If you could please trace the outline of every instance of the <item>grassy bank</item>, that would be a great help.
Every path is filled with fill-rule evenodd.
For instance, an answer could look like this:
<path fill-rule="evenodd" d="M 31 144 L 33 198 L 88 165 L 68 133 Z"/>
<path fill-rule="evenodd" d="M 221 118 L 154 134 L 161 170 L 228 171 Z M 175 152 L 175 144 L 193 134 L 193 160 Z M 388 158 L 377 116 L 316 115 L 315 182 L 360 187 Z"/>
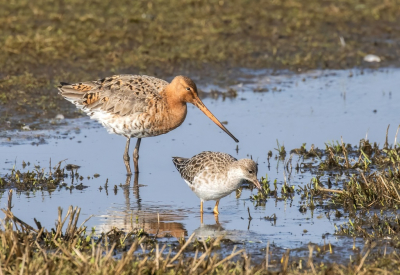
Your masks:
<path fill-rule="evenodd" d="M 378 66 L 398 65 L 400 54 L 398 44 L 400 40 L 400 0 L 377 1 L 373 0 L 310 1 L 246 1 L 242 0 L 228 1 L 209 0 L 167 1 L 163 0 L 147 1 L 84 1 L 66 0 L 10 1 L 0 0 L 0 46 L 0 98 L 2 123 L 11 117 L 21 120 L 20 127 L 27 117 L 53 117 L 61 111 L 68 117 L 76 116 L 72 108 L 57 95 L 55 87 L 59 81 L 73 81 L 89 80 L 115 73 L 147 74 L 166 77 L 179 73 L 205 77 L 212 74 L 212 81 L 228 81 L 232 67 L 287 69 L 297 71 L 316 68 L 349 68 L 368 65 L 362 61 L 364 56 L 370 53 L 379 55 L 383 60 Z"/>

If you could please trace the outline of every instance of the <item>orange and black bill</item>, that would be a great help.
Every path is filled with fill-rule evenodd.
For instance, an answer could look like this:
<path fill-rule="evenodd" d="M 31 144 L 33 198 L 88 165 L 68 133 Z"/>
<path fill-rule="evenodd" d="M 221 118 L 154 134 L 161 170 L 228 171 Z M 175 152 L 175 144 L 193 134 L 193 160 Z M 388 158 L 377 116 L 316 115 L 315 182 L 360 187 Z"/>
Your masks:
<path fill-rule="evenodd" d="M 223 125 L 208 109 L 204 104 L 198 97 L 195 101 L 194 105 L 197 107 L 208 117 L 218 126 L 225 132 L 233 139 L 236 141 L 234 142 L 239 142 L 239 140 L 232 135 Z"/>

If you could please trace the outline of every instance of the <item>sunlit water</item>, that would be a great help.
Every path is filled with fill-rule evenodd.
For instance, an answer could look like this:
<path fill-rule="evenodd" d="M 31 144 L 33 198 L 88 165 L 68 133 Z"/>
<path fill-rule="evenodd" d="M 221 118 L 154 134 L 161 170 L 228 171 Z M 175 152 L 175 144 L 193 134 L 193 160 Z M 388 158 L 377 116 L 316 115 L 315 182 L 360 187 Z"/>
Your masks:
<path fill-rule="evenodd" d="M 221 200 L 218 224 L 212 212 L 214 202 L 205 202 L 204 225 L 200 223 L 200 201 L 181 178 L 170 160 L 172 156 L 190 157 L 205 150 L 226 152 L 237 158 L 253 157 L 259 164 L 259 177 L 267 175 L 271 181 L 277 179 L 279 189 L 284 181 L 283 163 L 272 158 L 268 169 L 267 154 L 270 149 L 276 155 L 277 141 L 289 151 L 306 143 L 308 150 L 312 144 L 322 149 L 326 142 L 343 139 L 346 143 L 356 144 L 367 135 L 369 140 L 384 144 L 387 125 L 391 124 L 388 136 L 394 140 L 396 129 L 400 122 L 399 100 L 400 69 L 379 70 L 361 73 L 353 70 L 354 76 L 349 77 L 350 71 L 333 71 L 315 72 L 305 75 L 268 76 L 268 71 L 250 71 L 251 78 L 242 79 L 243 84 L 231 87 L 239 91 L 237 98 L 224 100 L 207 98 L 203 101 L 220 121 L 228 121 L 227 127 L 240 141 L 237 152 L 235 142 L 192 105 L 189 106 L 188 116 L 182 126 L 166 135 L 143 139 L 140 149 L 140 175 L 137 183 L 133 178 L 128 181 L 130 188 L 124 188 L 127 179 L 122 157 L 126 138 L 109 134 L 98 124 L 86 118 L 68 121 L 68 125 L 61 126 L 58 133 L 54 131 L 2 133 L 0 152 L 1 174 L 7 174 L 14 165 L 21 170 L 23 161 L 32 163 L 24 169 L 31 170 L 37 164 L 48 170 L 50 158 L 53 166 L 60 161 L 65 160 L 62 165 L 69 163 L 81 166 L 78 173 L 84 177 L 82 182 L 89 188 L 69 191 L 63 189 L 52 192 L 42 191 L 18 193 L 13 199 L 13 214 L 31 225 L 34 217 L 48 228 L 53 226 L 57 217 L 57 207 L 62 207 L 65 212 L 70 205 L 82 207 L 81 221 L 94 215 L 86 224 L 90 227 L 95 227 L 98 232 L 116 227 L 128 230 L 132 227 L 141 227 L 154 235 L 159 227 L 159 236 L 171 235 L 175 237 L 186 236 L 195 232 L 200 237 L 223 235 L 236 242 L 254 245 L 264 248 L 268 241 L 283 249 L 301 247 L 310 242 L 322 245 L 325 241 L 351 252 L 352 239 L 334 236 L 334 223 L 339 224 L 347 221 L 346 215 L 340 219 L 328 218 L 323 208 L 303 213 L 299 212 L 300 198 L 296 194 L 293 201 L 276 201 L 270 198 L 264 207 L 257 206 L 249 199 L 252 192 L 245 188 L 238 199 L 235 192 Z M 294 171 L 288 181 L 290 185 L 301 186 L 309 183 L 313 175 Z M 208 91 L 217 87 L 198 83 L 202 90 Z M 7 200 L 5 192 L 0 200 L 2 209 L 6 207 Z M 276 213 L 276 223 L 263 219 Z M 267 87 L 269 92 L 253 92 Z M 132 139 L 131 153 L 136 141 Z M 101 175 L 97 179 L 92 176 L 97 173 Z M 253 219 L 249 221 L 248 208 Z M 108 191 L 104 186 L 108 178 Z M 293 163 L 298 161 L 295 155 Z M 4 136 L 11 137 L 11 142 Z M 258 248 L 253 251 L 257 255 Z"/>

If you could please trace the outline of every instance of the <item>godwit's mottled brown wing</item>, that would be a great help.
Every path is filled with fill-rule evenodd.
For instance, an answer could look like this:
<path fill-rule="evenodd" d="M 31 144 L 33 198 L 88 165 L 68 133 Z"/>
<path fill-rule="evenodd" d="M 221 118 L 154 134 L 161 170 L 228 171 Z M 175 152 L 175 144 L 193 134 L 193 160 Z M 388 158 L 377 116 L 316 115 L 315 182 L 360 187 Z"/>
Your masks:
<path fill-rule="evenodd" d="M 123 116 L 145 111 L 148 104 L 148 100 L 156 100 L 160 98 L 159 94 L 169 83 L 165 81 L 154 77 L 137 75 L 117 75 L 95 81 L 72 84 L 61 83 L 59 90 L 62 96 L 73 103 L 78 107 L 88 112 L 93 111 L 103 111 Z"/>
<path fill-rule="evenodd" d="M 223 173 L 228 165 L 237 160 L 229 154 L 218 152 L 205 151 L 192 157 L 190 159 L 178 157 L 173 157 L 173 162 L 179 172 L 184 180 L 188 181 L 189 183 L 193 183 L 194 178 L 200 173 L 206 169 L 211 173 Z"/>

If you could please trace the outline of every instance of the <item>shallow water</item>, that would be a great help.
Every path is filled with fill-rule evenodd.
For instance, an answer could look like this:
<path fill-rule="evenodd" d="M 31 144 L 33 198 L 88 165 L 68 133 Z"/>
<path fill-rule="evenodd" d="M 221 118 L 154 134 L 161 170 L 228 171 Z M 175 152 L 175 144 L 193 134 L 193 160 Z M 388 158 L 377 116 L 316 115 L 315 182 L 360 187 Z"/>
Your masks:
<path fill-rule="evenodd" d="M 140 149 L 140 173 L 138 181 L 126 177 L 122 156 L 126 138 L 109 134 L 98 124 L 86 118 L 62 122 L 58 131 L 22 132 L 4 132 L 0 138 L 0 174 L 5 175 L 14 165 L 23 172 L 22 161 L 31 163 L 24 170 L 32 170 L 35 164 L 48 170 L 50 158 L 53 166 L 64 159 L 63 165 L 70 163 L 81 166 L 77 172 L 84 177 L 82 183 L 89 188 L 69 191 L 63 189 L 52 192 L 42 191 L 18 193 L 13 200 L 13 212 L 19 218 L 32 225 L 34 217 L 47 227 L 52 227 L 57 217 L 57 206 L 62 207 L 66 211 L 69 205 L 82 207 L 81 221 L 94 214 L 86 224 L 100 232 L 115 227 L 123 228 L 140 227 L 155 235 L 159 227 L 159 236 L 171 235 L 175 237 L 186 236 L 195 232 L 200 237 L 216 236 L 221 234 L 238 243 L 248 243 L 251 247 L 264 248 L 268 241 L 280 248 L 298 248 L 310 242 L 322 245 L 329 242 L 343 250 L 346 255 L 351 254 L 352 239 L 334 236 L 334 225 L 348 221 L 346 215 L 338 220 L 333 214 L 328 218 L 324 209 L 320 208 L 303 213 L 299 212 L 300 198 L 295 194 L 293 201 L 276 201 L 270 198 L 264 207 L 257 206 L 249 199 L 252 192 L 244 188 L 239 199 L 233 193 L 220 201 L 219 224 L 212 213 L 214 202 L 205 202 L 204 224 L 201 225 L 199 212 L 200 202 L 180 177 L 171 160 L 172 156 L 190 157 L 204 150 L 227 152 L 237 158 L 253 157 L 259 164 L 259 177 L 267 175 L 271 182 L 277 178 L 279 190 L 284 180 L 283 162 L 272 158 L 268 167 L 267 154 L 270 149 L 276 155 L 277 141 L 289 151 L 306 143 L 308 150 L 312 144 L 323 149 L 324 143 L 343 138 L 344 142 L 354 144 L 367 135 L 370 141 L 384 144 L 387 125 L 391 125 L 389 132 L 389 143 L 393 143 L 397 127 L 400 123 L 399 100 L 400 69 L 387 69 L 378 71 L 326 71 L 297 75 L 270 76 L 267 71 L 243 71 L 250 76 L 239 80 L 243 83 L 232 88 L 238 90 L 238 98 L 224 100 L 207 98 L 203 101 L 220 121 L 228 121 L 227 127 L 240 141 L 236 151 L 236 143 L 193 106 L 189 106 L 188 116 L 182 126 L 166 135 L 143 139 Z M 309 173 L 293 171 L 288 183 L 297 187 L 308 184 L 313 176 Z M 2 209 L 8 204 L 5 192 L 0 200 Z M 218 87 L 199 84 L 203 91 L 209 91 Z M 276 214 L 276 222 L 267 221 L 264 217 Z M 131 140 L 131 153 L 137 140 Z M 108 192 L 103 188 L 108 178 Z M 248 220 L 248 208 L 253 219 Z M 92 176 L 97 173 L 101 175 L 97 179 Z M 293 165 L 299 160 L 294 156 Z M 258 92 L 266 87 L 269 91 Z M 124 184 L 129 181 L 129 188 Z"/>

